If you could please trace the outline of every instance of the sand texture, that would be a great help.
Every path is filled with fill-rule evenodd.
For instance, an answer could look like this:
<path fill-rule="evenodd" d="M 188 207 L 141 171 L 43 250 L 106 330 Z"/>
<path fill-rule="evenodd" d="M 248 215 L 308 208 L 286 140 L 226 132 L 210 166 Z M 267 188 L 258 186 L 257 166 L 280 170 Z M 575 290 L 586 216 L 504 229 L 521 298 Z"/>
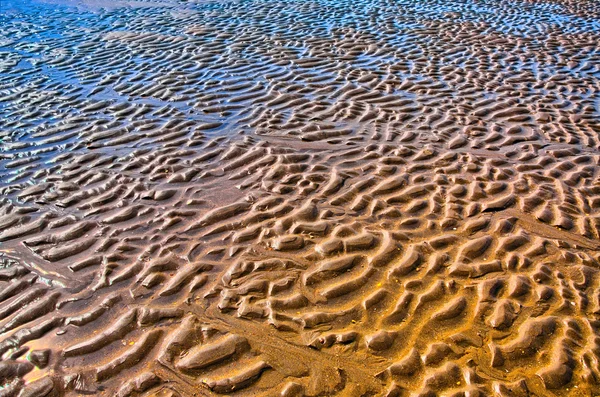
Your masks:
<path fill-rule="evenodd" d="M 0 397 L 116 396 L 123 397 L 264 396 L 513 397 L 600 396 L 600 2 L 593 0 L 334 0 L 152 1 L 0 0 Z"/>

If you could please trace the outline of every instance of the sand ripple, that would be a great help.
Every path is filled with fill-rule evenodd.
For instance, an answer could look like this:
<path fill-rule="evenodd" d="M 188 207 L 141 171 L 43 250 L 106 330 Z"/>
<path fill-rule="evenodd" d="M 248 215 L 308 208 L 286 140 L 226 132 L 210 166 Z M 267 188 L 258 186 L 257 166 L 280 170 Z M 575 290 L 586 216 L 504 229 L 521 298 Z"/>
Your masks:
<path fill-rule="evenodd" d="M 228 394 L 243 396 L 600 396 L 600 46 L 600 6 L 596 1 L 257 1 L 2 1 L 0 28 L 0 386 L 0 396 L 186 396 Z"/>

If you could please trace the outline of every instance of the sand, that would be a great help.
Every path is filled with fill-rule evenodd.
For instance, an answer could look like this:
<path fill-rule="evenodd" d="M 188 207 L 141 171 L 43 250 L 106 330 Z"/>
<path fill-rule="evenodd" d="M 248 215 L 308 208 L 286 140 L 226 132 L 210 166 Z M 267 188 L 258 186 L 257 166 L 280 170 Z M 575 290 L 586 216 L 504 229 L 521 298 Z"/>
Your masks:
<path fill-rule="evenodd" d="M 301 396 L 600 396 L 600 3 L 591 0 L 515 1 L 343 1 L 36 1 L 2 0 L 0 19 L 0 386 L 0 396 Z"/>

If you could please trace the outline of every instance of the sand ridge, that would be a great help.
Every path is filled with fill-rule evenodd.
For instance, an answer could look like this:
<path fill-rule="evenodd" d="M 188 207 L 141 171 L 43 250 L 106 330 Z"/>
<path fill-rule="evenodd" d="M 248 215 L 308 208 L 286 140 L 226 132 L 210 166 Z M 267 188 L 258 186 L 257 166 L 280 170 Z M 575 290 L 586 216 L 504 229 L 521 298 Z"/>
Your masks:
<path fill-rule="evenodd" d="M 215 396 L 600 396 L 600 194 L 598 166 L 600 159 L 600 7 L 594 1 L 344 1 L 200 1 L 88 2 L 3 2 L 0 18 L 0 293 L 0 396 Z"/>

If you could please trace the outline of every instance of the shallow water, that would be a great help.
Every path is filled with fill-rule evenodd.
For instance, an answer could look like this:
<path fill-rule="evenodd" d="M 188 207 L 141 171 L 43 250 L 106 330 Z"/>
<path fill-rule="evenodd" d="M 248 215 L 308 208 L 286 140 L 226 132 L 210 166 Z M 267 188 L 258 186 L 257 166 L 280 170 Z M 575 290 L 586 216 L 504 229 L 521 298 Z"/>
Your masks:
<path fill-rule="evenodd" d="M 227 394 L 243 396 L 600 396 L 599 152 L 600 114 L 600 6 L 594 1 L 183 1 L 1 0 L 0 19 L 0 383 L 8 396 L 185 396 Z"/>

